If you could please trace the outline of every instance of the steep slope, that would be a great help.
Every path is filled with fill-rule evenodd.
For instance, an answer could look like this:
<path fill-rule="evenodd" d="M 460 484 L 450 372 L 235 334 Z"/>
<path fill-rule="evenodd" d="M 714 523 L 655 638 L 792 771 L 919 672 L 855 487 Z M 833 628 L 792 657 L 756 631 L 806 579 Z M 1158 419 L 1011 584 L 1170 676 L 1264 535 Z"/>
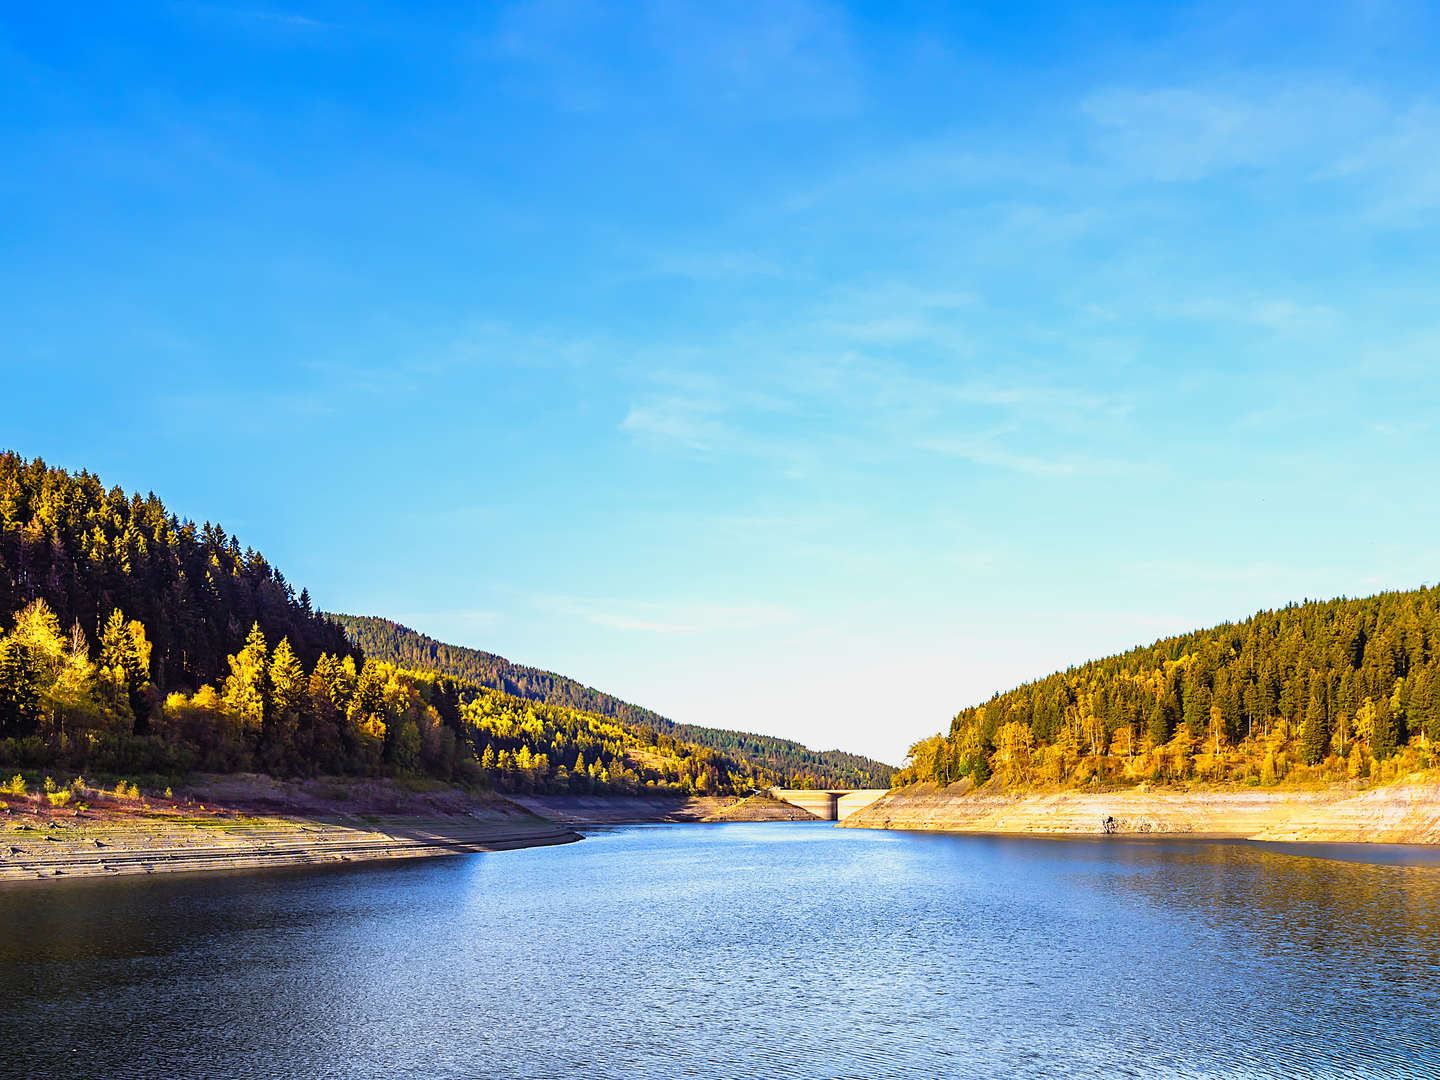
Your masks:
<path fill-rule="evenodd" d="M 272 643 L 285 637 L 303 664 L 310 667 L 323 652 L 339 655 L 352 651 L 343 631 L 312 610 L 308 591 L 295 592 L 278 570 L 219 526 L 180 519 L 154 495 L 127 494 L 117 487 L 106 490 L 97 476 L 84 471 L 74 474 L 6 451 L 0 454 L 0 629 L 12 628 L 15 614 L 36 599 L 44 600 L 66 632 L 77 623 L 92 649 L 99 648 L 104 624 L 115 609 L 144 625 L 151 646 L 150 667 L 155 685 L 196 687 L 227 673 L 227 656 L 240 650 L 255 622 Z"/>
<path fill-rule="evenodd" d="M 644 727 L 677 740 L 712 749 L 775 776 L 784 786 L 888 787 L 893 768 L 873 759 L 836 750 L 814 751 L 794 741 L 753 733 L 679 723 L 555 673 L 513 663 L 495 654 L 444 643 L 388 619 L 333 613 L 330 617 L 346 629 L 355 645 L 369 656 L 397 664 L 424 668 L 520 697 L 615 718 L 626 724 Z"/>

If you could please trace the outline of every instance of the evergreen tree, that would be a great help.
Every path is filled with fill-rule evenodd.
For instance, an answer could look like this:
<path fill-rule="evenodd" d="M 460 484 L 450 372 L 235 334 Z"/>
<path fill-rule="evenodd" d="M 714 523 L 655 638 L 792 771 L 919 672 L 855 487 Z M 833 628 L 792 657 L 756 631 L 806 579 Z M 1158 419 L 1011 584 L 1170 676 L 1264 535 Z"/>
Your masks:
<path fill-rule="evenodd" d="M 1211 695 L 1198 681 L 1191 679 L 1186 682 L 1183 697 L 1183 721 L 1190 736 L 1197 739 L 1206 733 L 1209 727 Z"/>
<path fill-rule="evenodd" d="M 1322 761 L 1326 755 L 1329 746 L 1330 736 L 1324 704 L 1320 699 L 1317 689 L 1313 683 L 1301 730 L 1301 751 L 1303 759 L 1307 764 L 1314 765 Z"/>
<path fill-rule="evenodd" d="M 1171 711 L 1167 706 L 1166 699 L 1162 697 L 1156 700 L 1149 717 L 1148 724 L 1148 731 L 1151 743 L 1155 746 L 1161 746 L 1168 742 L 1173 732 L 1173 722 Z"/>
<path fill-rule="evenodd" d="M 0 737 L 23 737 L 35 734 L 39 725 L 40 682 L 38 669 L 28 645 L 4 636 L 0 641 Z"/>
<path fill-rule="evenodd" d="M 1384 761 L 1394 753 L 1397 745 L 1397 734 L 1395 722 L 1390 706 L 1388 698 L 1382 698 L 1375 703 L 1370 742 L 1371 756 L 1377 761 Z"/>
<path fill-rule="evenodd" d="M 126 620 L 120 609 L 115 608 L 102 628 L 99 678 L 103 701 L 119 715 L 133 718 L 135 734 L 146 734 L 153 705 L 150 690 L 150 667 L 152 648 L 143 625 L 137 620 Z"/>

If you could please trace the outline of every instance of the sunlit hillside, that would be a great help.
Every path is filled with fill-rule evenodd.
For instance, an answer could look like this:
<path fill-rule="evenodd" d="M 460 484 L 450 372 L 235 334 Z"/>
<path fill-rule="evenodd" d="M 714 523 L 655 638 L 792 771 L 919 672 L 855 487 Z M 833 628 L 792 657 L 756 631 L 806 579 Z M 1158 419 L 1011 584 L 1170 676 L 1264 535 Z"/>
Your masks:
<path fill-rule="evenodd" d="M 1258 785 L 1331 781 L 1392 779 L 1436 764 L 1440 729 L 1440 590 L 1423 588 L 1356 599 L 1306 602 L 1097 660 L 1016 688 L 957 714 L 948 733 L 915 743 L 910 764 L 896 776 L 897 783 L 974 781 L 1018 787 L 1201 781 Z"/>

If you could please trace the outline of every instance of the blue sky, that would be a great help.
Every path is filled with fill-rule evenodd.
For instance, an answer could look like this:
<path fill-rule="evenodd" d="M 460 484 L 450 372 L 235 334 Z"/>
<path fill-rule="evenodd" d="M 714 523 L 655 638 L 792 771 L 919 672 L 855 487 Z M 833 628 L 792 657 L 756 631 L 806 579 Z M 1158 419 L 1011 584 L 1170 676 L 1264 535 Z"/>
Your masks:
<path fill-rule="evenodd" d="M 0 16 L 1 445 L 161 496 L 181 514 L 235 530 L 332 609 L 389 615 L 438 636 L 567 673 L 683 720 L 766 731 L 898 759 L 963 706 L 1047 670 L 1294 599 L 1413 586 L 1439 577 L 1440 110 L 1436 13 L 1419 4 L 1254 5 L 681 3 L 285 3 L 19 5 Z"/>

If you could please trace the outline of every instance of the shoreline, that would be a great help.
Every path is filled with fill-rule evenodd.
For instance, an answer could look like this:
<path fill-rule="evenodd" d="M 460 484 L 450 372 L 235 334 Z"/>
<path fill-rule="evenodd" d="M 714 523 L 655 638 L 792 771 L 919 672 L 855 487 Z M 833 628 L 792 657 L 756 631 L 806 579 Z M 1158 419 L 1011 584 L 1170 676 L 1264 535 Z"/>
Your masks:
<path fill-rule="evenodd" d="M 1256 789 L 1173 791 L 1130 789 L 1106 792 L 1065 791 L 1042 793 L 974 791 L 964 782 L 942 789 L 928 783 L 895 789 L 869 807 L 839 822 L 841 827 L 1042 836 L 1165 836 L 1305 843 L 1368 843 L 1440 846 L 1440 783 L 1428 777 L 1362 790 L 1342 785 L 1312 790 Z"/>
<path fill-rule="evenodd" d="M 227 827 L 136 826 L 98 831 L 98 835 L 59 838 L 51 831 L 19 838 L 10 832 L 0 838 L 0 883 L 172 872 L 193 872 L 344 863 L 441 856 L 571 843 L 582 839 L 574 830 L 543 820 L 506 822 L 427 817 L 397 817 L 372 823 L 357 819 L 310 819 L 288 818 L 252 819 Z"/>
<path fill-rule="evenodd" d="M 333 864 L 506 850 L 579 841 L 580 833 L 494 794 L 436 786 L 419 790 L 387 780 L 328 778 L 307 781 L 281 780 L 257 774 L 202 775 L 179 797 L 112 792 L 86 787 L 57 804 L 45 795 L 8 795 L 0 803 L 0 884 L 27 880 Z"/>
<path fill-rule="evenodd" d="M 575 827 L 662 823 L 710 823 L 820 820 L 807 811 L 761 793 L 748 796 L 636 796 L 510 795 L 509 800 L 533 814 L 558 823 Z"/>

